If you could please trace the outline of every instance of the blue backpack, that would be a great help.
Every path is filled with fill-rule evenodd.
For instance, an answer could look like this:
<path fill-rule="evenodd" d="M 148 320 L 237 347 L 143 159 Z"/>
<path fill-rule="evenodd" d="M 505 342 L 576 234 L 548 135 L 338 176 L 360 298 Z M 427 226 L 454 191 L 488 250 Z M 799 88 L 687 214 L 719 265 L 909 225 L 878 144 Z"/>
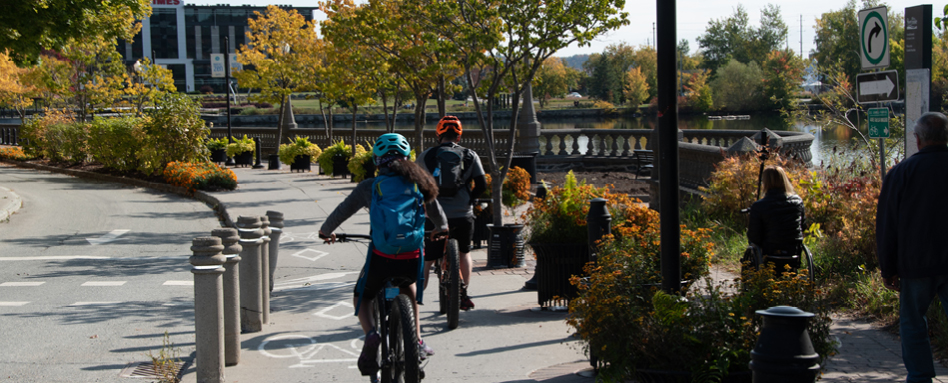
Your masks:
<path fill-rule="evenodd" d="M 397 254 L 421 249 L 424 241 L 424 227 L 425 221 L 424 198 L 416 184 L 400 176 L 378 175 L 375 180 L 372 189 L 372 202 L 370 206 L 371 235 L 374 248 L 386 254 Z"/>

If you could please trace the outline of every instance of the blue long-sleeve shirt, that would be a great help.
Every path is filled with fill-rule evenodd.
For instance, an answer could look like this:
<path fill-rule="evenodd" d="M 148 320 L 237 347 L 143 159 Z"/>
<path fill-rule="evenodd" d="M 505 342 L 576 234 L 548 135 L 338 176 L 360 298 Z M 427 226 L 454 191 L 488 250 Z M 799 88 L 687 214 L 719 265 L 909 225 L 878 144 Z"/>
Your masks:
<path fill-rule="evenodd" d="M 948 146 L 927 146 L 894 167 L 885 177 L 878 200 L 876 222 L 876 233 L 877 251 L 882 277 L 887 278 L 897 275 L 901 278 L 921 278 L 948 274 Z"/>
<path fill-rule="evenodd" d="M 371 204 L 374 179 L 367 179 L 360 182 L 352 192 L 347 196 L 343 202 L 338 205 L 322 224 L 320 230 L 324 234 L 329 235 L 347 219 L 363 208 L 368 208 Z M 426 218 L 432 221 L 435 227 L 443 231 L 448 230 L 447 219 L 439 203 L 436 200 L 426 204 Z"/>

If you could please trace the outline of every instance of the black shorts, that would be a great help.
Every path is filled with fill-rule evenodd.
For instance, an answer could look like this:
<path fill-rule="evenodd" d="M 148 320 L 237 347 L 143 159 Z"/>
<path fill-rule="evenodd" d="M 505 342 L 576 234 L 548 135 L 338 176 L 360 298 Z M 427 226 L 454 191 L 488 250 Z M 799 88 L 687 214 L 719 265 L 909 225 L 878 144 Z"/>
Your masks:
<path fill-rule="evenodd" d="M 457 241 L 459 253 L 469 253 L 473 237 L 474 218 L 470 217 L 464 217 L 460 218 L 448 218 L 449 233 L 449 237 Z M 432 242 L 426 238 L 424 250 L 425 256 L 425 261 L 434 261 L 443 257 L 445 244 L 444 240 Z M 433 226 L 430 221 L 426 221 L 426 230 L 432 230 Z"/>
<path fill-rule="evenodd" d="M 398 279 L 395 281 L 397 287 L 407 287 L 416 282 L 419 271 L 419 258 L 403 260 L 398 260 L 387 258 L 374 254 L 371 255 L 368 275 L 366 275 L 365 266 L 359 276 L 359 281 L 366 279 L 364 291 L 366 297 L 375 298 L 384 286 L 383 283 L 387 278 L 394 277 Z M 358 282 L 354 291 L 354 296 L 359 297 Z"/>

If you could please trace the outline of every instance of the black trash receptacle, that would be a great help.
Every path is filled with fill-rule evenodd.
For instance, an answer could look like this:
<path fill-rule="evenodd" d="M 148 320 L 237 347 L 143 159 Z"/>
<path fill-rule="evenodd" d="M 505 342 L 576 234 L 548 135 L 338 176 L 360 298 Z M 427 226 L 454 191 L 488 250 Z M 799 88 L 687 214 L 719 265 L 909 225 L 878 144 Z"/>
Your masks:
<path fill-rule="evenodd" d="M 487 266 L 491 268 L 500 268 L 523 267 L 525 263 L 523 251 L 524 243 L 522 235 L 523 224 L 506 224 L 498 228 L 492 224 L 486 225 L 490 231 L 490 238 L 488 246 L 488 258 Z"/>

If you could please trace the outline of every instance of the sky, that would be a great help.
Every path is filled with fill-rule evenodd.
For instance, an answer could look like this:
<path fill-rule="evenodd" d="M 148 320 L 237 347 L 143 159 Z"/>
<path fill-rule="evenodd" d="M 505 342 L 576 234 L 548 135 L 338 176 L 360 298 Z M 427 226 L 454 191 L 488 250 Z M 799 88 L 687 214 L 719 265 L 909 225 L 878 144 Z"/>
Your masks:
<path fill-rule="evenodd" d="M 692 54 L 699 49 L 697 38 L 704 33 L 710 21 L 724 19 L 734 14 L 738 4 L 742 4 L 748 13 L 752 27 L 759 27 L 761 8 L 770 3 L 778 5 L 788 27 L 788 36 L 787 46 L 799 53 L 802 45 L 803 56 L 807 57 L 813 48 L 815 20 L 824 12 L 836 11 L 845 7 L 847 0 L 812 0 L 766 1 L 699 0 L 679 0 L 677 4 L 677 40 L 688 39 Z M 630 24 L 600 37 L 589 46 L 581 47 L 573 45 L 558 51 L 555 56 L 565 57 L 580 54 L 600 53 L 608 46 L 623 43 L 634 46 L 654 44 L 653 28 L 656 18 L 656 1 L 645 1 L 627 0 L 625 9 L 629 14 Z M 913 1 L 886 1 L 890 9 L 904 14 L 904 8 L 925 4 L 933 4 L 933 12 L 936 17 L 946 1 L 936 3 L 924 3 Z M 317 0 L 277 0 L 279 4 L 312 7 L 317 4 Z M 239 0 L 230 2 L 234 5 L 248 5 L 263 6 L 273 3 L 272 1 Z M 187 4 L 202 5 L 221 4 L 221 0 L 185 0 Z"/>

